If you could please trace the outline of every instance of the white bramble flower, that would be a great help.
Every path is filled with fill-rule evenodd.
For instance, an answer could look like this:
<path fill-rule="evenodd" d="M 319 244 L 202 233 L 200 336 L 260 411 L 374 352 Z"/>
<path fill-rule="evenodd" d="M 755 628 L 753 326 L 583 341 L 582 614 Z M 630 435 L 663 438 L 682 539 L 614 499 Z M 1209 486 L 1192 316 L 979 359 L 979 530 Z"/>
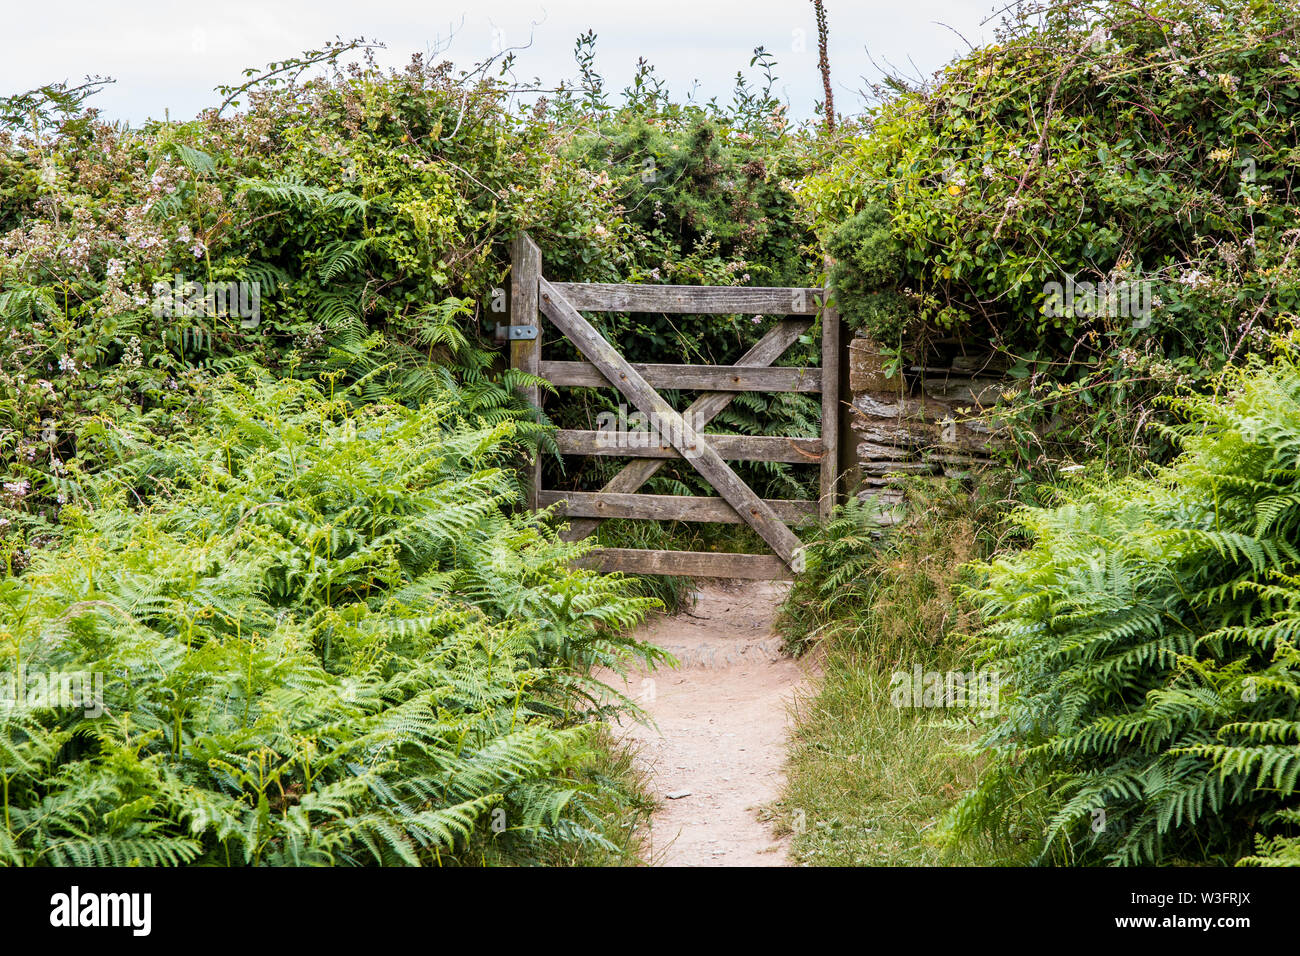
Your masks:
<path fill-rule="evenodd" d="M 9 497 L 15 500 L 19 500 L 26 496 L 30 488 L 30 482 L 26 479 L 20 479 L 16 481 L 8 482 L 3 483 L 3 488 Z"/>

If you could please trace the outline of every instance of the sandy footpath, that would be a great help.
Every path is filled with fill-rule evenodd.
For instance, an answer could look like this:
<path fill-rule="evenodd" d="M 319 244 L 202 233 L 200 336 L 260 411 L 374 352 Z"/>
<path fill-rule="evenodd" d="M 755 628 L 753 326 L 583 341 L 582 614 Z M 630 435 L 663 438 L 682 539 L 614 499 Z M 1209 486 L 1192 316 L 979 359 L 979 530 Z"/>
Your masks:
<path fill-rule="evenodd" d="M 657 727 L 649 728 L 624 719 L 614 732 L 631 740 L 648 775 L 652 793 L 662 804 L 653 819 L 648 856 L 654 864 L 670 866 L 786 866 L 786 846 L 758 816 L 762 806 L 779 797 L 788 731 L 788 711 L 793 692 L 806 680 L 805 666 L 782 655 L 771 623 L 789 584 L 770 582 L 711 582 L 697 591 L 695 604 L 670 617 L 662 616 L 646 621 L 638 635 L 673 654 L 682 666 L 630 675 L 626 682 L 607 673 L 601 678 L 622 689 L 653 717 Z"/>

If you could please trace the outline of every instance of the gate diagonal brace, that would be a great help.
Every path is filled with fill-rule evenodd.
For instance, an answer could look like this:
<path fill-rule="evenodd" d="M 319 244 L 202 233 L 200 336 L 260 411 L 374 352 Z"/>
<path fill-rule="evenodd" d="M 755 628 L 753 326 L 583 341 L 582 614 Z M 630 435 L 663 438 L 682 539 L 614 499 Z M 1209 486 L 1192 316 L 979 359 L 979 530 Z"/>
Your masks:
<path fill-rule="evenodd" d="M 655 416 L 666 425 L 672 443 L 682 455 L 763 539 L 793 571 L 796 564 L 802 565 L 802 543 L 755 492 L 744 483 L 701 434 L 697 433 L 682 417 L 545 278 L 540 278 L 539 304 L 546 315 L 628 400 L 644 413 Z"/>
<path fill-rule="evenodd" d="M 736 362 L 737 367 L 764 367 L 772 365 L 788 350 L 811 325 L 811 321 L 806 319 L 786 319 L 779 322 Z M 624 466 L 601 490 L 619 493 L 635 493 L 664 465 L 664 461 L 656 459 L 638 459 Z M 729 392 L 708 392 L 693 401 L 683 414 L 704 428 L 733 401 L 737 393 Z M 563 536 L 568 540 L 580 540 L 595 532 L 601 519 L 578 518 L 570 522 L 569 531 Z"/>

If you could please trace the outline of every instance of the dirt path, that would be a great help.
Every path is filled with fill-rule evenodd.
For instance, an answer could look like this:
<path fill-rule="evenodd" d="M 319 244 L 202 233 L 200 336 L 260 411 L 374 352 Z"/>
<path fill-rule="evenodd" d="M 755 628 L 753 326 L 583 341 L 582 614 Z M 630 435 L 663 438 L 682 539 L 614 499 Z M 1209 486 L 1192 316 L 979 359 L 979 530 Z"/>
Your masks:
<path fill-rule="evenodd" d="M 653 819 L 648 856 L 656 864 L 670 866 L 787 866 L 785 840 L 778 840 L 757 812 L 779 795 L 786 752 L 788 706 L 794 690 L 806 677 L 802 665 L 782 655 L 771 625 L 788 585 L 764 582 L 713 582 L 697 591 L 695 605 L 673 616 L 655 618 L 643 625 L 641 636 L 675 655 L 681 667 L 631 675 L 624 690 L 654 718 L 657 729 L 625 721 L 614 731 L 631 739 L 648 776 L 650 789 L 661 804 Z"/>

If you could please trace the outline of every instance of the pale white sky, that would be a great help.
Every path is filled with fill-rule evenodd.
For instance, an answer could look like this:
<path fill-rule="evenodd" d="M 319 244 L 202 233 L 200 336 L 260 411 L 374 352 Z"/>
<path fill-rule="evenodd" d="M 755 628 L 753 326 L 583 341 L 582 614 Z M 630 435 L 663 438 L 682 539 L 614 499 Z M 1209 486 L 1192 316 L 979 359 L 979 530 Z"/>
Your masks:
<path fill-rule="evenodd" d="M 626 4 L 595 4 L 564 0 L 221 0 L 214 4 L 179 4 L 171 0 L 43 0 L 0 0 L 0 94 L 11 94 L 57 80 L 78 80 L 87 74 L 109 75 L 119 81 L 92 101 L 109 117 L 138 123 L 170 109 L 173 118 L 184 118 L 220 100 L 211 92 L 217 84 L 237 82 L 244 68 L 286 58 L 338 36 L 347 39 L 361 35 L 386 43 L 379 62 L 397 67 L 415 51 L 443 53 L 465 67 L 493 53 L 495 43 L 532 46 L 518 53 L 516 76 L 551 83 L 576 74 L 571 52 L 576 35 L 592 28 L 598 33 L 597 66 L 612 91 L 622 90 L 638 57 L 647 57 L 680 96 L 699 80 L 698 97 L 729 100 L 736 70 L 747 69 L 753 47 L 763 43 L 778 59 L 779 90 L 797 116 L 807 116 L 821 97 L 814 16 L 810 0 L 649 0 Z M 976 45 L 991 38 L 994 23 L 980 24 L 1006 3 L 985 0 L 826 0 L 837 111 L 858 110 L 864 77 L 879 77 L 867 56 L 926 76 L 967 47 L 944 23 Z"/>

